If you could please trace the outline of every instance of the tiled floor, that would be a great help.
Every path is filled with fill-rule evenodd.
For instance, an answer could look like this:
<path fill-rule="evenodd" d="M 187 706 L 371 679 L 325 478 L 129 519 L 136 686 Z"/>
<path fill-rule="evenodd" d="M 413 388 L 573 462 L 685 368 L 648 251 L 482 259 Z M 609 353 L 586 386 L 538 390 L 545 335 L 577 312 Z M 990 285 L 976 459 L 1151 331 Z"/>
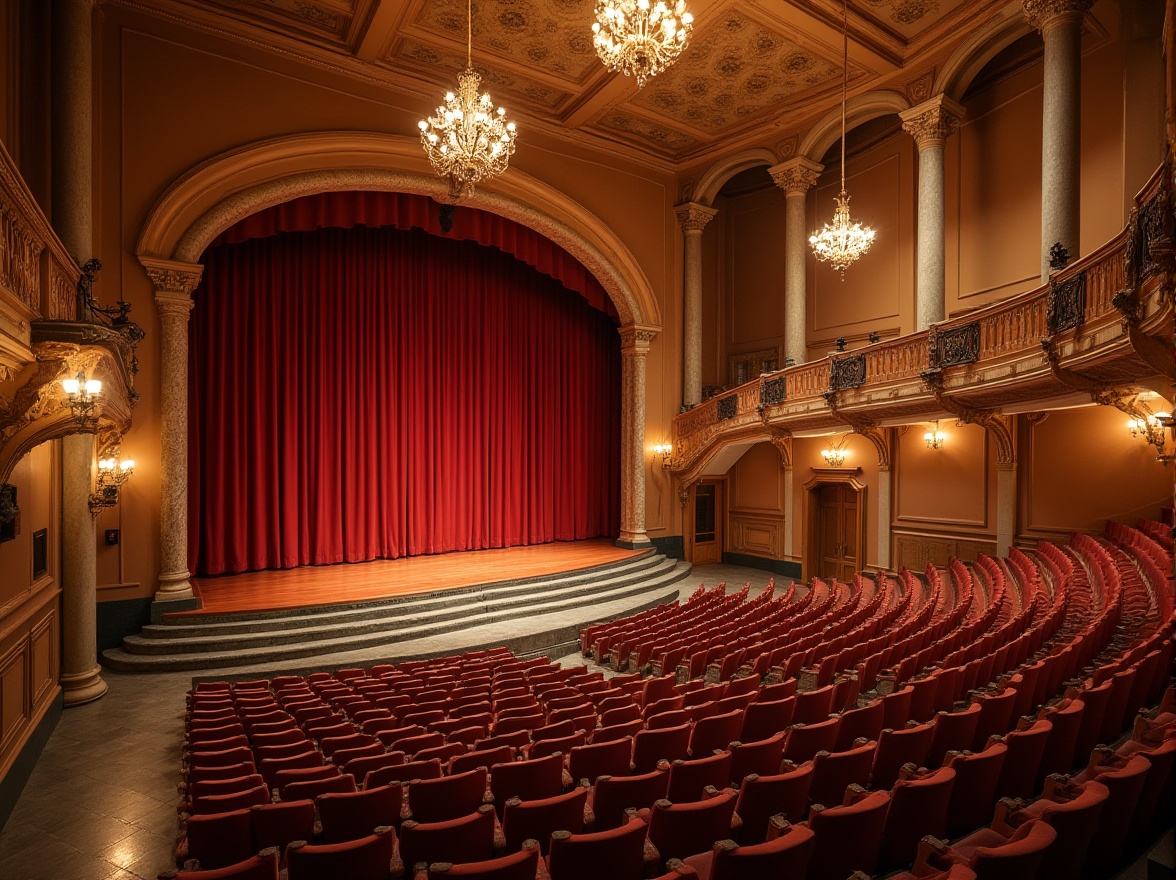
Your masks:
<path fill-rule="evenodd" d="M 101 700 L 65 711 L 0 838 L 0 878 L 18 880 L 151 880 L 171 865 L 177 830 L 175 805 L 182 734 L 183 693 L 192 685 L 189 674 L 135 675 L 107 671 L 102 674 L 110 689 Z M 698 567 L 683 587 L 687 595 L 699 583 L 727 582 L 730 590 L 748 581 L 754 589 L 765 585 L 771 576 L 762 571 L 731 566 Z M 566 662 L 582 662 L 573 656 Z"/>

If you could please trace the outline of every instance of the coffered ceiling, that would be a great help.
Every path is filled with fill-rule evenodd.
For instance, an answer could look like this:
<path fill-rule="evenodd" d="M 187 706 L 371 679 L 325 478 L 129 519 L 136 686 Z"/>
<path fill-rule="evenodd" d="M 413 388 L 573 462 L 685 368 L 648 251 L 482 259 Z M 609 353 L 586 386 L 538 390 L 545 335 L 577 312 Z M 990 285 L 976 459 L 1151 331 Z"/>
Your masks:
<path fill-rule="evenodd" d="M 473 62 L 496 101 L 506 106 L 523 128 L 537 125 L 667 168 L 684 166 L 715 152 L 787 135 L 789 127 L 828 111 L 840 100 L 842 74 L 841 7 L 839 0 L 687 0 L 696 20 L 691 42 L 675 65 L 639 90 L 632 79 L 605 70 L 591 45 L 594 0 L 474 0 Z M 107 0 L 171 13 L 192 23 L 291 51 L 381 80 L 422 99 L 422 114 L 431 109 L 466 63 L 466 6 L 464 0 Z M 849 0 L 850 87 L 853 92 L 879 87 L 903 89 L 908 81 L 924 73 L 968 32 L 982 23 L 1010 0 Z"/>

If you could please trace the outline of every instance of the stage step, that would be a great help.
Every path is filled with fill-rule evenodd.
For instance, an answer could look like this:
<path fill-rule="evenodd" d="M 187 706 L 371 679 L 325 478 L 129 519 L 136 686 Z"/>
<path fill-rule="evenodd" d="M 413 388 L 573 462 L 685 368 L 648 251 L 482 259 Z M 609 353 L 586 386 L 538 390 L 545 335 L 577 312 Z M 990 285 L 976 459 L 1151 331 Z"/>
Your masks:
<path fill-rule="evenodd" d="M 679 589 L 675 585 L 689 574 L 691 566 L 652 552 L 618 563 L 546 577 L 463 588 L 378 601 L 216 616 L 175 616 L 124 639 L 123 647 L 103 652 L 104 664 L 122 671 L 171 671 L 216 668 L 317 656 L 383 645 L 389 648 L 443 634 L 526 617 L 556 614 L 567 615 L 567 626 L 580 627 L 618 614 L 603 615 L 593 609 L 620 604 L 635 607 L 672 599 Z"/>

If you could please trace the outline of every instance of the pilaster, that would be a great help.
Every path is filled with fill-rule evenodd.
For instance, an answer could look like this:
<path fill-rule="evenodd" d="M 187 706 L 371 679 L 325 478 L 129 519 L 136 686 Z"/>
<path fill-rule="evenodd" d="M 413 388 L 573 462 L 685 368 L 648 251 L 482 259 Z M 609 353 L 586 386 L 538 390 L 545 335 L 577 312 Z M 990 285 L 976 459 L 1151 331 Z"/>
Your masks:
<path fill-rule="evenodd" d="M 621 328 L 622 380 L 621 529 L 617 544 L 630 549 L 648 547 L 651 543 L 645 532 L 645 473 L 646 359 L 651 343 L 658 331 L 655 327 L 631 324 Z"/>

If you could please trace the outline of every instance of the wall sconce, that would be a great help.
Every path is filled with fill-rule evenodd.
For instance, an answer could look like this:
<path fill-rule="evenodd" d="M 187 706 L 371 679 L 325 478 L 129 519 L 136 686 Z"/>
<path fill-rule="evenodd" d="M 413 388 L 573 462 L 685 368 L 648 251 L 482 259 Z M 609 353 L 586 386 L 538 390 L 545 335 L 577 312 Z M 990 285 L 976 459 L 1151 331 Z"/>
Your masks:
<path fill-rule="evenodd" d="M 668 468 L 671 464 L 672 450 L 673 452 L 672 444 L 658 444 L 652 447 L 653 454 L 661 457 L 661 463 L 663 468 Z"/>
<path fill-rule="evenodd" d="M 114 506 L 118 503 L 121 488 L 132 475 L 135 463 L 132 459 L 120 460 L 119 451 L 114 449 L 110 456 L 99 460 L 96 491 L 90 495 L 89 505 L 92 516 L 96 516 L 100 510 Z"/>
<path fill-rule="evenodd" d="M 946 434 L 939 430 L 938 419 L 933 423 L 933 427 L 924 434 L 924 438 L 927 448 L 935 450 L 941 448 L 945 442 L 946 438 Z"/>
<path fill-rule="evenodd" d="M 844 445 L 846 441 L 846 437 L 842 437 L 841 440 L 831 443 L 829 448 L 823 449 L 821 453 L 827 467 L 834 468 L 838 468 L 843 466 L 847 455 Z"/>
<path fill-rule="evenodd" d="M 1134 417 L 1128 420 L 1128 427 L 1133 437 L 1142 437 L 1146 443 L 1155 447 L 1157 454 L 1157 460 L 1167 464 L 1176 458 L 1176 449 L 1172 452 L 1167 451 L 1167 434 L 1171 431 L 1176 440 L 1176 422 L 1171 413 L 1162 411 L 1154 414 L 1146 414 L 1142 417 Z"/>
<path fill-rule="evenodd" d="M 96 379 L 86 379 L 84 372 L 80 370 L 75 377 L 62 380 L 62 384 L 68 404 L 76 420 L 81 423 L 93 421 L 96 416 L 95 412 L 102 387 L 101 381 Z"/>

